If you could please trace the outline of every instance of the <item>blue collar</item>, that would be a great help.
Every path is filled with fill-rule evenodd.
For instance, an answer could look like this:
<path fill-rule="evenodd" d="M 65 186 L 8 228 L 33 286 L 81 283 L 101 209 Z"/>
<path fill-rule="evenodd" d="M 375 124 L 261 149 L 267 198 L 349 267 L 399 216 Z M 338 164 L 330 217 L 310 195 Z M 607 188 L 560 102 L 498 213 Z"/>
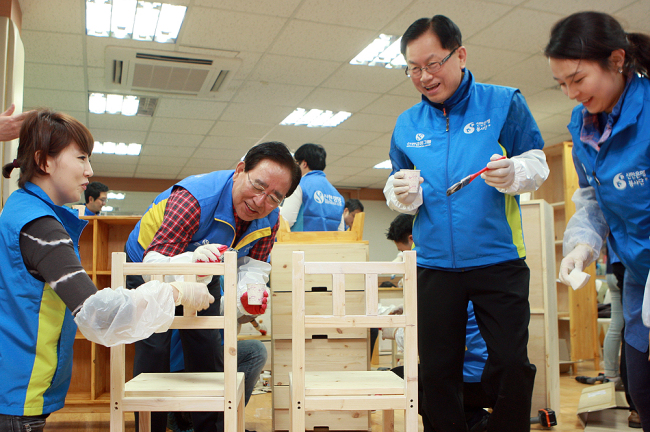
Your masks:
<path fill-rule="evenodd" d="M 437 109 L 442 111 L 444 108 L 448 111 L 465 98 L 468 94 L 472 84 L 474 80 L 472 73 L 464 67 L 463 72 L 464 72 L 463 77 L 458 87 L 449 99 L 440 104 L 432 102 L 422 94 L 422 100 L 428 103 Z"/>

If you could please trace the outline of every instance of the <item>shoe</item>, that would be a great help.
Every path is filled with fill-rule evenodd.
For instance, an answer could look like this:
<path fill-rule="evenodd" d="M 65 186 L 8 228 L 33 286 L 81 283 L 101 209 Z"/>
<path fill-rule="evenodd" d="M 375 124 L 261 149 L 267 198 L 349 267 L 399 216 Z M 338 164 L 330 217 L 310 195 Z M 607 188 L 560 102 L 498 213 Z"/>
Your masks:
<path fill-rule="evenodd" d="M 633 410 L 631 410 L 628 419 L 628 426 L 631 428 L 642 428 L 639 415 L 637 411 Z"/>
<path fill-rule="evenodd" d="M 580 376 L 575 377 L 576 381 L 577 381 L 584 384 L 594 384 L 597 382 L 605 382 L 606 379 L 603 373 L 598 373 L 600 374 L 596 377 Z"/>

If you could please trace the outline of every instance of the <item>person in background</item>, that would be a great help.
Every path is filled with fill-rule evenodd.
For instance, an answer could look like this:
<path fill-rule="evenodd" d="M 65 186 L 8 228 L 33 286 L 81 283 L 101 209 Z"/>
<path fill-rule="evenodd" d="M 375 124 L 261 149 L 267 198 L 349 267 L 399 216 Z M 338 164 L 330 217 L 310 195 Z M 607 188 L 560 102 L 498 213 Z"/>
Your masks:
<path fill-rule="evenodd" d="M 342 219 L 340 224 L 338 230 L 341 231 L 349 230 L 352 226 L 355 216 L 359 213 L 364 211 L 364 207 L 362 203 L 357 199 L 348 199 L 345 203 Z"/>
<path fill-rule="evenodd" d="M 638 33 L 627 33 L 616 19 L 605 13 L 587 11 L 573 14 L 557 22 L 553 27 L 545 51 L 553 76 L 569 99 L 581 102 L 573 110 L 568 128 L 573 138 L 573 158 L 580 185 L 572 197 L 577 209 L 567 225 L 563 238 L 563 251 L 565 256 L 560 265 L 560 280 L 568 285 L 571 271 L 581 271 L 597 258 L 603 242 L 609 237 L 611 247 L 625 267 L 625 272 L 622 304 L 625 322 L 624 335 L 629 391 L 640 418 L 643 430 L 650 431 L 650 364 L 648 357 L 650 314 L 650 207 L 650 141 L 648 137 L 650 133 L 650 35 Z"/>
<path fill-rule="evenodd" d="M 84 191 L 85 201 L 85 216 L 97 216 L 101 211 L 102 207 L 106 204 L 107 198 L 107 194 L 109 190 L 109 187 L 100 182 L 91 182 Z"/>
<path fill-rule="evenodd" d="M 481 378 L 488 355 L 486 345 L 480 334 L 474 313 L 472 302 L 469 302 L 467 310 L 468 316 L 466 328 L 466 343 L 463 368 L 463 400 L 465 416 L 469 432 L 483 432 L 487 426 L 489 413 L 483 409 L 491 407 L 491 403 L 481 385 Z M 392 221 L 386 234 L 386 238 L 393 241 L 399 252 L 397 260 L 403 260 L 401 252 L 411 250 L 413 246 L 412 228 L 414 216 L 407 214 L 400 214 Z M 396 329 L 384 329 L 382 333 L 384 339 L 395 339 L 399 348 L 403 350 L 403 328 Z M 420 383 L 419 390 L 419 412 L 422 413 L 422 405 L 423 389 Z M 403 367 L 400 366 L 391 370 L 403 379 Z"/>
<path fill-rule="evenodd" d="M 302 175 L 299 185 L 294 193 L 283 202 L 281 209 L 282 217 L 286 220 L 293 232 L 306 231 L 335 231 L 339 230 L 344 208 L 344 198 L 327 179 L 323 171 L 326 166 L 326 152 L 322 145 L 307 143 L 299 147 L 294 156 Z"/>
<path fill-rule="evenodd" d="M 394 128 L 389 155 L 393 169 L 384 189 L 388 207 L 402 213 L 416 214 L 413 230 L 418 267 L 418 324 L 419 350 L 423 388 L 423 431 L 465 432 L 466 424 L 463 412 L 462 384 L 468 302 L 472 301 L 477 321 L 489 353 L 482 379 L 483 387 L 492 401 L 493 411 L 489 418 L 488 431 L 516 432 L 529 431 L 532 392 L 536 368 L 529 362 L 527 351 L 530 310 L 528 299 L 530 271 L 525 262 L 525 251 L 518 194 L 535 190 L 547 179 L 548 171 L 541 134 L 523 97 L 517 89 L 478 83 L 465 67 L 467 56 L 460 30 L 448 17 L 438 15 L 414 21 L 401 38 L 401 51 L 407 63 L 406 73 L 417 91 L 422 94 L 422 101 L 400 115 Z M 447 189 L 462 178 L 487 166 L 488 171 L 481 176 L 484 181 L 476 181 L 448 197 Z M 409 186 L 401 169 L 419 169 L 421 186 L 416 193 L 408 194 Z M 431 305 L 436 305 L 436 313 L 430 313 Z"/>
<path fill-rule="evenodd" d="M 186 178 L 159 195 L 150 206 L 129 236 L 125 247 L 129 259 L 134 262 L 175 262 L 179 259 L 196 262 L 217 260 L 221 253 L 220 246 L 224 245 L 238 252 L 238 282 L 237 287 L 239 317 L 246 315 L 250 319 L 264 313 L 268 296 L 266 289 L 262 306 L 248 304 L 247 283 L 267 283 L 271 266 L 267 263 L 279 224 L 279 204 L 294 192 L 300 181 L 300 171 L 288 148 L 281 142 L 265 142 L 252 147 L 234 170 L 218 171 Z M 184 367 L 187 372 L 202 372 L 223 371 L 220 331 L 215 329 L 194 329 L 179 331 L 184 355 Z M 134 376 L 146 372 L 170 372 L 171 331 L 157 334 L 135 344 Z M 201 412 L 190 415 L 196 432 L 211 432 L 223 429 L 223 413 Z M 200 315 L 219 316 L 221 284 L 218 277 L 207 284 L 217 301 Z M 167 424 L 167 414 L 163 412 L 151 412 L 152 432 L 164 432 Z M 142 277 L 127 277 L 127 286 L 135 288 L 143 282 Z M 177 309 L 177 314 L 182 314 L 182 310 Z"/>
<path fill-rule="evenodd" d="M 174 306 L 183 304 L 198 310 L 205 309 L 214 299 L 208 292 L 206 284 L 185 282 L 164 283 L 152 281 L 132 291 L 123 288 L 98 290 L 82 267 L 78 250 L 78 239 L 87 222 L 79 219 L 78 213 L 63 205 L 78 201 L 93 172 L 89 160 L 95 141 L 86 127 L 68 115 L 47 110 L 28 112 L 24 117 L 16 159 L 3 167 L 3 176 L 9 179 L 13 169 L 19 168 L 18 189 L 9 196 L 0 216 L 0 323 L 0 431 L 19 430 L 43 431 L 49 414 L 63 407 L 71 379 L 74 341 L 77 328 L 90 341 L 108 346 L 133 342 L 169 328 L 174 317 Z M 146 315 L 150 320 L 141 320 Z"/>

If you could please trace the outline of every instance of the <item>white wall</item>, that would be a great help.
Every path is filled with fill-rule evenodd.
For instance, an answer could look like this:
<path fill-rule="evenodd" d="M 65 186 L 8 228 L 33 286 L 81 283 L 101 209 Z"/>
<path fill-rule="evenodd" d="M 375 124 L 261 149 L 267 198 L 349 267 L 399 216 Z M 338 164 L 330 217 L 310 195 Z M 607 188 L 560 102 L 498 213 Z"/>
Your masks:
<path fill-rule="evenodd" d="M 366 200 L 362 202 L 364 206 L 365 218 L 363 239 L 369 241 L 370 261 L 392 261 L 396 256 L 398 251 L 393 242 L 386 239 L 386 233 L 390 224 L 399 213 L 393 211 L 389 209 L 384 201 L 370 201 Z"/>

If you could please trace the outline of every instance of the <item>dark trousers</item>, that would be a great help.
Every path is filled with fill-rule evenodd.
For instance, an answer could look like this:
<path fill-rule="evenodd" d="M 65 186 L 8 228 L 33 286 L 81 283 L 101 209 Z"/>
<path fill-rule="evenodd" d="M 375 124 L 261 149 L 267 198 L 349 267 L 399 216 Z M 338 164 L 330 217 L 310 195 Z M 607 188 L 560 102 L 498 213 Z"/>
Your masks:
<path fill-rule="evenodd" d="M 640 417 L 642 426 L 644 431 L 650 431 L 650 364 L 648 351 L 642 352 L 626 343 L 624 347 L 625 351 L 627 369 L 632 372 L 630 375 L 633 379 L 629 380 L 629 392 L 634 402 L 635 407 Z"/>
<path fill-rule="evenodd" d="M 193 330 L 179 330 L 184 353 L 185 371 L 190 372 L 223 372 L 223 359 L 221 355 L 221 335 L 219 330 Z M 155 333 L 148 338 L 135 343 L 135 351 L 133 372 L 134 376 L 144 373 L 157 373 L 170 372 L 170 353 L 171 331 L 163 333 Z M 223 413 L 217 412 L 194 412 L 192 418 L 195 432 L 223 432 Z M 208 285 L 210 293 L 215 297 L 215 302 L 207 309 L 199 312 L 198 315 L 215 316 L 219 315 L 220 295 L 220 288 L 217 277 L 214 282 Z M 166 432 L 167 412 L 151 412 L 151 432 Z M 127 288 L 136 288 L 145 282 L 141 276 L 127 276 Z M 182 315 L 184 309 L 180 305 L 176 310 L 176 315 Z M 136 430 L 138 430 L 138 416 L 136 412 Z"/>
<path fill-rule="evenodd" d="M 454 272 L 435 270 L 418 267 L 418 325 L 419 351 L 423 392 L 423 416 L 424 432 L 467 432 L 463 411 L 463 368 L 465 345 L 468 301 L 472 300 L 478 325 L 488 349 L 488 358 L 481 380 L 483 389 L 489 398 L 494 409 L 488 424 L 488 432 L 514 432 L 529 431 L 532 392 L 536 368 L 528 361 L 527 350 L 530 309 L 528 301 L 530 272 L 524 260 L 516 260 L 468 271 Z"/>
<path fill-rule="evenodd" d="M 46 414 L 37 416 L 16 416 L 0 414 L 0 431 L 5 432 L 23 432 L 28 431 L 39 432 L 43 431 L 46 424 L 46 419 L 50 414 Z"/>

